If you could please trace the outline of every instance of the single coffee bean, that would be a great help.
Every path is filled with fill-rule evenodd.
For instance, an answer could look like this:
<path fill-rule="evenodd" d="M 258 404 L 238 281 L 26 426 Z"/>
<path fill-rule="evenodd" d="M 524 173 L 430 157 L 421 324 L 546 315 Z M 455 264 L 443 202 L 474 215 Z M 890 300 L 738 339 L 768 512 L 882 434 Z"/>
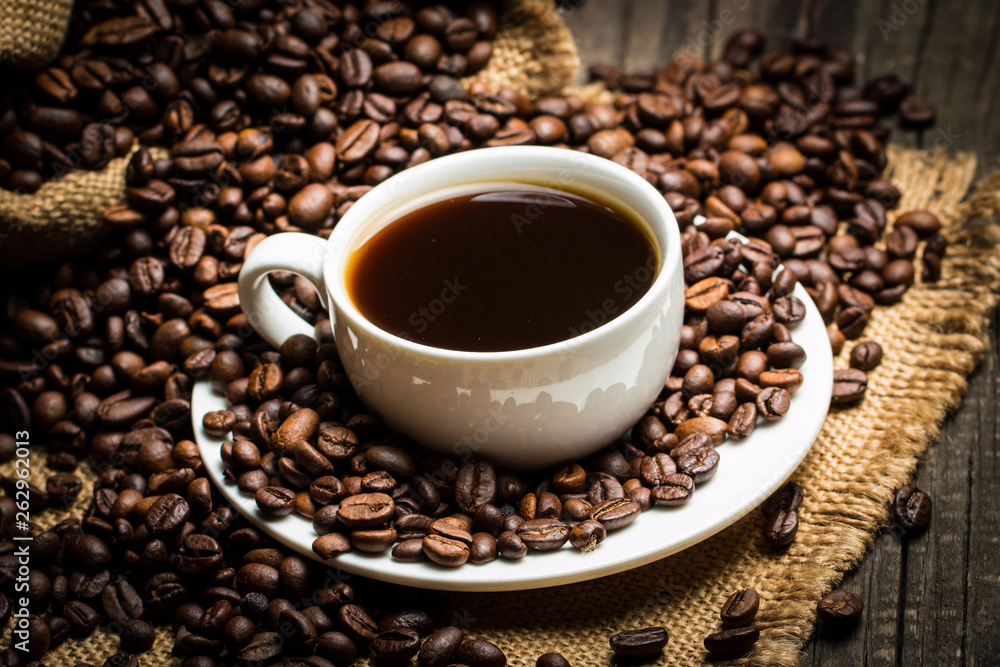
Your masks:
<path fill-rule="evenodd" d="M 458 648 L 452 657 L 454 663 L 467 665 L 471 667 L 504 667 L 507 662 L 507 657 L 500 648 L 491 642 L 481 639 L 471 639 L 463 642 Z"/>
<path fill-rule="evenodd" d="M 621 631 L 611 636 L 609 641 L 616 658 L 649 658 L 659 654 L 668 643 L 668 634 L 666 628 L 658 625 L 639 629 Z"/>
<path fill-rule="evenodd" d="M 572 528 L 569 533 L 569 541 L 576 548 L 586 552 L 591 551 L 607 538 L 607 528 L 599 521 L 592 519 L 585 519 Z"/>
<path fill-rule="evenodd" d="M 526 546 L 537 551 L 546 551 L 558 549 L 568 540 L 570 528 L 556 518 L 539 518 L 525 521 L 517 530 L 517 535 Z"/>
<path fill-rule="evenodd" d="M 351 496 L 343 499 L 337 512 L 338 519 L 345 525 L 352 528 L 366 528 L 380 526 L 389 520 L 393 513 L 395 505 L 391 497 L 382 493 L 367 493 Z"/>
<path fill-rule="evenodd" d="M 757 411 L 760 417 L 768 421 L 776 421 L 781 419 L 787 412 L 790 406 L 790 399 L 789 392 L 785 389 L 781 387 L 772 386 L 762 389 L 756 400 Z"/>
<path fill-rule="evenodd" d="M 746 625 L 741 627 L 733 627 L 707 636 L 704 641 L 705 648 L 711 653 L 721 656 L 733 656 L 745 653 L 759 640 L 759 630 L 756 626 Z"/>
<path fill-rule="evenodd" d="M 904 528 L 908 534 L 917 534 L 926 530 L 930 522 L 932 511 L 932 501 L 928 494 L 913 485 L 906 485 L 898 490 L 893 501 L 892 510 L 893 519 Z"/>
<path fill-rule="evenodd" d="M 773 547 L 785 547 L 793 541 L 798 529 L 798 511 L 781 509 L 768 516 L 765 521 L 763 531 L 764 539 Z"/>
<path fill-rule="evenodd" d="M 599 502 L 592 507 L 589 514 L 589 518 L 599 521 L 608 530 L 615 530 L 623 527 L 633 522 L 638 516 L 641 510 L 640 506 L 634 500 L 623 498 L 616 498 Z"/>
<path fill-rule="evenodd" d="M 883 352 L 882 348 L 876 341 L 860 341 L 852 348 L 850 356 L 850 367 L 865 372 L 871 371 L 881 363 Z"/>
<path fill-rule="evenodd" d="M 418 666 L 423 667 L 444 667 L 452 662 L 452 658 L 464 639 L 464 633 L 460 628 L 453 626 L 447 626 L 437 630 L 428 637 L 420 648 L 418 654 Z"/>
<path fill-rule="evenodd" d="M 429 535 L 423 538 L 423 551 L 428 558 L 438 564 L 450 567 L 456 567 L 466 562 L 470 556 L 470 545 L 464 542 L 439 535 Z"/>
<path fill-rule="evenodd" d="M 822 598 L 817 605 L 817 616 L 825 625 L 835 629 L 842 629 L 850 627 L 858 622 L 864 607 L 863 600 L 856 594 L 840 589 L 836 589 Z"/>
<path fill-rule="evenodd" d="M 101 594 L 101 602 L 103 610 L 111 620 L 122 625 L 133 619 L 140 619 L 144 614 L 144 606 L 141 598 L 135 588 L 124 579 L 115 579 L 105 586 Z"/>
<path fill-rule="evenodd" d="M 724 626 L 729 627 L 745 626 L 753 622 L 759 608 L 759 596 L 753 587 L 733 592 L 724 604 L 720 612 L 720 617 Z"/>
<path fill-rule="evenodd" d="M 378 658 L 395 662 L 400 661 L 407 661 L 420 651 L 421 643 L 420 633 L 410 628 L 402 627 L 392 629 L 380 632 L 374 639 L 372 643 L 372 649 Z"/>
<path fill-rule="evenodd" d="M 518 560 L 522 558 L 526 555 L 528 548 L 527 546 L 516 532 L 512 530 L 506 530 L 498 536 L 498 547 L 500 555 L 505 558 L 511 560 Z"/>
<path fill-rule="evenodd" d="M 539 656 L 536 660 L 535 667 L 571 667 L 571 663 L 560 653 L 556 652 L 549 652 Z"/>
<path fill-rule="evenodd" d="M 345 634 L 335 631 L 329 631 L 319 636 L 315 650 L 317 655 L 332 662 L 336 665 L 349 665 L 354 663 L 357 657 L 358 650 L 353 640 Z"/>
<path fill-rule="evenodd" d="M 652 499 L 655 504 L 673 507 L 683 505 L 691 498 L 695 488 L 695 481 L 688 474 L 676 473 L 665 478 L 663 483 L 651 490 Z"/>
<path fill-rule="evenodd" d="M 834 382 L 831 405 L 845 405 L 857 403 L 863 398 L 867 387 L 867 376 L 865 372 L 858 369 L 852 368 L 834 371 Z"/>
<path fill-rule="evenodd" d="M 711 479 L 716 473 L 720 459 L 719 454 L 710 446 L 682 454 L 677 460 L 678 471 L 691 478 L 695 484 L 701 484 Z"/>
<path fill-rule="evenodd" d="M 797 482 L 789 481 L 770 496 L 761 504 L 761 509 L 765 516 L 769 516 L 781 510 L 788 511 L 793 511 L 799 508 L 804 498 L 804 490 Z"/>
<path fill-rule="evenodd" d="M 131 653 L 142 653 L 152 648 L 155 639 L 155 635 L 153 627 L 149 622 L 141 620 L 133 619 L 125 623 L 122 627 L 120 635 L 120 645 L 122 650 Z"/>
<path fill-rule="evenodd" d="M 363 608 L 354 604 L 345 604 L 337 611 L 337 620 L 346 634 L 356 641 L 368 644 L 378 635 L 378 626 Z"/>

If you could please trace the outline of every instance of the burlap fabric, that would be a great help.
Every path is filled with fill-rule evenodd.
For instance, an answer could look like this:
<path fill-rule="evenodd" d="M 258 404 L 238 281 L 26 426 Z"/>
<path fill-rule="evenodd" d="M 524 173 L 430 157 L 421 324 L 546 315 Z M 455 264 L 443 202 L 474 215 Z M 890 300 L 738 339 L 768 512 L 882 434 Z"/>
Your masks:
<path fill-rule="evenodd" d="M 28 69 L 43 66 L 56 57 L 65 36 L 73 4 L 72 0 L 0 0 L 0 67 L 8 67 L 16 69 Z"/>
<path fill-rule="evenodd" d="M 1000 283 L 1000 229 L 994 224 L 970 226 L 970 220 L 1000 217 L 1000 173 L 989 178 L 963 203 L 976 169 L 975 157 L 964 154 L 953 157 L 891 147 L 887 174 L 904 193 L 899 210 L 925 208 L 938 214 L 951 241 L 938 284 L 916 284 L 895 307 L 877 308 L 865 334 L 883 346 L 886 358 L 871 374 L 867 395 L 859 407 L 831 411 L 814 446 L 794 477 L 806 490 L 797 537 L 786 552 L 774 552 L 762 541 L 760 512 L 755 512 L 714 537 L 679 554 L 632 571 L 581 584 L 517 593 L 423 595 L 426 600 L 446 600 L 440 621 L 467 625 L 470 634 L 490 639 L 503 648 L 513 666 L 532 667 L 538 655 L 555 649 L 564 653 L 576 667 L 609 665 L 608 637 L 619 630 L 661 624 L 670 630 L 669 649 L 657 665 L 698 665 L 708 659 L 701 640 L 719 628 L 718 611 L 727 596 L 737 588 L 753 586 L 762 596 L 757 622 L 762 637 L 751 653 L 729 665 L 797 666 L 802 647 L 814 629 L 816 603 L 862 557 L 888 518 L 888 506 L 896 488 L 910 481 L 921 453 L 933 442 L 946 415 L 960 403 L 967 377 L 986 346 L 988 320 Z M 98 665 L 117 648 L 117 638 L 104 626 L 88 639 L 67 641 L 46 658 L 49 665 L 71 665 L 80 660 Z M 70 516 L 81 517 L 95 480 L 83 465 L 84 486 L 74 507 L 37 516 L 38 523 L 46 528 Z M 170 653 L 173 641 L 170 627 L 161 626 L 154 649 L 140 657 L 143 667 L 180 664 Z M 32 455 L 32 481 L 42 485 L 48 473 L 42 454 Z M 834 364 L 845 368 L 849 345 Z M 10 474 L 13 466 L 6 464 L 0 473 Z M 517 566 L 532 567 L 529 557 Z"/>
<path fill-rule="evenodd" d="M 92 251 L 107 231 L 100 215 L 109 206 L 124 201 L 124 159 L 114 159 L 105 169 L 98 171 L 76 170 L 58 179 L 46 182 L 38 192 L 30 195 L 11 193 L 0 188 L 0 265 L 13 268 L 49 263 Z M 504 4 L 492 58 L 485 69 L 465 80 L 466 86 L 479 79 L 494 91 L 508 86 L 519 89 L 532 98 L 561 89 L 570 81 L 578 66 L 577 54 L 571 35 L 562 22 L 552 0 L 512 0 Z M 8 43 L 33 39 L 53 31 L 60 16 L 64 32 L 71 0 L 0 0 L 0 67 L 5 63 Z M 35 29 L 26 29 L 23 24 L 44 6 L 50 8 L 50 14 L 38 20 Z M 62 40 L 61 31 L 52 48 L 57 49 Z M 22 45 L 16 53 L 28 53 Z M 32 54 L 42 50 L 36 45 Z M 45 59 L 55 55 L 55 49 Z"/>

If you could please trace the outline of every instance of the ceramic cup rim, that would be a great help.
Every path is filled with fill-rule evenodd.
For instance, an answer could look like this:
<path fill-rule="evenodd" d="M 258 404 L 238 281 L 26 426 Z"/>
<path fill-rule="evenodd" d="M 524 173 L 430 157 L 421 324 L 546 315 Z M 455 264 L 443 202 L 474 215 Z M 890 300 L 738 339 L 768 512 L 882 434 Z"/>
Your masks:
<path fill-rule="evenodd" d="M 661 194 L 645 178 L 608 159 L 562 148 L 531 146 L 481 148 L 437 158 L 398 173 L 374 187 L 355 203 L 339 220 L 328 241 L 322 263 L 324 284 L 329 300 L 329 310 L 337 309 L 336 318 L 345 317 L 368 335 L 399 349 L 437 360 L 491 363 L 534 360 L 565 351 L 568 345 L 576 348 L 600 343 L 633 324 L 668 291 L 672 280 L 679 279 L 681 261 L 681 244 L 679 228 L 673 212 Z M 402 184 L 418 178 L 435 179 L 441 171 L 478 163 L 501 160 L 554 162 L 546 169 L 592 169 L 620 182 L 623 189 L 630 188 L 629 196 L 641 199 L 642 203 L 659 211 L 659 220 L 642 220 L 655 236 L 660 249 L 660 265 L 653 283 L 640 299 L 617 317 L 577 336 L 536 347 L 497 351 L 471 351 L 442 348 L 416 342 L 384 330 L 369 320 L 357 309 L 347 290 L 345 276 L 345 262 L 360 245 L 355 237 L 372 215 L 382 221 L 389 213 L 379 213 L 378 209 L 391 204 L 396 189 Z M 427 195 L 468 184 L 496 182 L 538 183 L 529 177 L 519 178 L 511 168 L 498 168 L 498 174 L 490 178 L 427 185 Z M 627 203 L 617 191 L 604 193 Z"/>

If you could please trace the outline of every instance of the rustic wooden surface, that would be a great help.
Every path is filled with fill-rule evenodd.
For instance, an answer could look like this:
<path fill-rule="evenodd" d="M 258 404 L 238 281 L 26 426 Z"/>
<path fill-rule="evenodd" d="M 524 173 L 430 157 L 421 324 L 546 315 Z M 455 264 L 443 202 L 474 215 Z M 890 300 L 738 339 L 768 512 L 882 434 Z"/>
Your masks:
<path fill-rule="evenodd" d="M 767 36 L 767 47 L 785 47 L 792 36 L 820 37 L 856 53 L 859 81 L 890 71 L 897 72 L 937 105 L 937 126 L 922 133 L 894 131 L 893 140 L 907 146 L 973 151 L 978 154 L 980 176 L 1000 167 L 1000 4 L 994 0 L 857 0 L 647 0 L 568 1 L 565 20 L 576 37 L 583 65 L 609 61 L 631 69 L 664 64 L 680 50 L 708 57 L 719 56 L 727 36 L 740 27 L 755 27 Z M 867 610 L 859 627 L 844 637 L 814 636 L 802 657 L 801 666 L 836 665 L 1000 665 L 1000 616 L 996 612 L 1000 583 L 1000 460 L 996 446 L 1000 438 L 999 317 L 994 314 L 989 351 L 971 378 L 966 398 L 922 461 L 915 482 L 934 498 L 934 517 L 928 533 L 908 541 L 891 529 L 878 536 L 874 548 L 841 585 L 862 595 Z"/>

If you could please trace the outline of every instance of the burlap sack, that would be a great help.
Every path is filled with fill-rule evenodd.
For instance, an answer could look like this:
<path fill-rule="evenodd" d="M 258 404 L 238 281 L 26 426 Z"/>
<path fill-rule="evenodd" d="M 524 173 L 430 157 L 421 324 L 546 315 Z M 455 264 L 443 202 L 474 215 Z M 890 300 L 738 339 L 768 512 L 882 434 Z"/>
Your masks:
<path fill-rule="evenodd" d="M 102 171 L 74 171 L 59 179 L 46 182 L 38 192 L 30 195 L 13 193 L 0 189 L 0 265 L 13 268 L 49 263 L 91 252 L 107 231 L 100 215 L 108 206 L 122 202 L 124 195 L 124 168 L 128 160 L 115 159 Z M 552 0 L 511 0 L 504 5 L 491 59 L 484 70 L 465 80 L 466 86 L 478 78 L 494 91 L 509 86 L 519 89 L 532 98 L 561 89 L 571 80 L 579 64 L 572 37 L 562 22 Z M 71 1 L 65 0 L 0 0 L 0 66 L 4 63 L 8 41 L 36 39 L 55 30 L 55 19 L 61 17 L 64 31 Z M 38 20 L 35 30 L 26 30 L 23 24 L 44 6 L 50 7 L 50 15 Z M 52 48 L 57 49 L 62 40 L 61 31 Z M 23 45 L 17 52 L 24 56 L 30 52 Z M 45 59 L 54 56 L 54 49 Z"/>
<path fill-rule="evenodd" d="M 610 663 L 609 635 L 624 629 L 663 624 L 671 633 L 668 650 L 656 664 L 676 666 L 702 664 L 709 658 L 701 643 L 707 634 L 719 630 L 718 611 L 728 595 L 738 588 L 753 586 L 763 598 L 757 621 L 762 636 L 750 654 L 727 664 L 794 667 L 814 628 L 816 603 L 861 559 L 888 518 L 888 507 L 896 489 L 911 479 L 919 457 L 936 438 L 942 421 L 960 402 L 969 374 L 987 345 L 987 328 L 1000 286 L 1000 229 L 996 224 L 968 227 L 971 219 L 1000 217 L 1000 173 L 984 181 L 973 196 L 963 202 L 976 170 L 975 158 L 965 154 L 952 158 L 890 147 L 887 174 L 905 193 L 899 210 L 928 209 L 940 216 L 950 243 L 939 283 L 915 285 L 896 306 L 876 309 L 865 334 L 885 348 L 884 362 L 870 374 L 868 392 L 860 407 L 831 411 L 812 450 L 793 477 L 806 489 L 796 541 L 784 552 L 774 552 L 763 542 L 760 512 L 755 512 L 712 538 L 681 553 L 632 571 L 584 583 L 532 591 L 484 594 L 439 594 L 391 589 L 396 600 L 412 597 L 420 604 L 442 604 L 437 610 L 440 622 L 466 626 L 469 635 L 491 639 L 505 650 L 510 666 L 531 667 L 543 652 L 559 650 L 577 667 L 604 667 Z M 47 665 L 70 665 L 82 661 L 100 665 L 119 645 L 111 627 L 103 626 L 88 639 L 67 641 L 47 656 Z M 45 528 L 69 517 L 81 517 L 92 495 L 94 475 L 86 464 L 78 471 L 85 483 L 73 507 L 32 517 Z M 161 625 L 154 648 L 140 657 L 143 667 L 180 665 L 170 654 L 174 636 L 169 625 Z M 31 455 L 31 480 L 41 486 L 50 472 L 41 453 Z M 849 345 L 834 363 L 846 368 Z M 4 464 L 0 474 L 12 474 L 13 464 Z M 362 599 L 363 604 L 379 605 L 377 600 Z M 530 567 L 530 557 L 518 566 Z"/>
<path fill-rule="evenodd" d="M 73 4 L 72 0 L 0 0 L 0 68 L 27 69 L 40 67 L 54 59 L 64 40 Z"/>

